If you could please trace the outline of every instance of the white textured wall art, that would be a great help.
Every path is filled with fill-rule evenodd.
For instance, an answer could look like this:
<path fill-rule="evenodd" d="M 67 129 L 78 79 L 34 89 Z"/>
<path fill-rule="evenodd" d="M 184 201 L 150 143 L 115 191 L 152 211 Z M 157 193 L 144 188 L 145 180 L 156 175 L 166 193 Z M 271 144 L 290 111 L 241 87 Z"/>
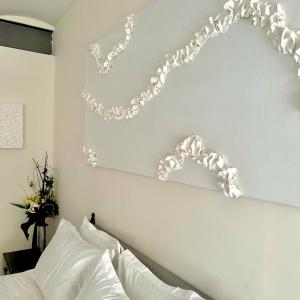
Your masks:
<path fill-rule="evenodd" d="M 237 185 L 237 172 L 236 168 L 231 167 L 225 158 L 217 153 L 206 149 L 199 135 L 195 135 L 185 139 L 175 147 L 173 154 L 168 156 L 159 162 L 158 173 L 158 178 L 164 181 L 168 179 L 170 173 L 176 171 L 180 170 L 184 167 L 185 159 L 190 158 L 198 164 L 208 169 L 216 172 L 219 179 L 220 180 L 219 185 L 223 190 L 226 197 L 234 198 L 239 198 L 241 194 L 239 187 Z"/>
<path fill-rule="evenodd" d="M 92 148 L 85 146 L 83 146 L 83 154 L 86 156 L 87 160 L 87 164 L 88 164 L 94 168 L 98 167 L 98 158 L 96 153 Z"/>
<path fill-rule="evenodd" d="M 274 5 L 258 0 L 229 0 L 225 4 L 222 12 L 218 14 L 214 17 L 210 17 L 207 24 L 203 26 L 200 31 L 196 32 L 190 42 L 182 48 L 175 50 L 172 54 L 167 53 L 162 57 L 162 61 L 155 74 L 150 79 L 150 83 L 146 89 L 130 101 L 130 105 L 125 107 L 121 105 L 105 108 L 103 104 L 98 102 L 95 98 L 95 93 L 92 94 L 88 89 L 85 89 L 82 95 L 88 107 L 100 117 L 106 120 L 122 120 L 131 119 L 138 115 L 141 109 L 154 98 L 160 94 L 161 90 L 165 85 L 167 77 L 172 71 L 188 63 L 192 62 L 199 53 L 203 45 L 210 39 L 218 36 L 227 32 L 231 25 L 242 19 L 248 19 L 252 25 L 264 28 L 267 34 L 271 39 L 275 47 L 284 54 L 288 54 L 292 56 L 297 64 L 298 74 L 300 78 L 300 33 L 288 27 L 286 19 L 286 14 L 280 5 Z M 118 43 L 104 60 L 98 43 L 91 45 L 91 53 L 95 58 L 99 73 L 107 73 L 111 70 L 113 62 L 120 52 L 124 51 L 131 37 L 133 30 L 133 16 L 130 16 L 125 26 L 126 37 Z"/>
<path fill-rule="evenodd" d="M 265 34 L 269 27 L 253 27 L 249 22 L 241 21 L 224 34 L 219 34 L 220 38 L 210 38 L 194 60 L 177 71 L 170 72 L 167 77 L 167 82 L 153 101 L 135 117 L 126 122 L 106 121 L 85 104 L 84 145 L 90 145 L 97 154 L 101 154 L 101 167 L 109 168 L 149 176 L 156 178 L 158 161 L 181 140 L 195 133 L 201 133 L 205 139 L 205 144 L 217 153 L 229 154 L 230 164 L 238 168 L 239 183 L 244 196 L 279 203 L 300 206 L 300 156 L 299 79 L 295 75 L 296 65 L 290 55 L 284 55 L 270 45 L 270 37 Z M 135 24 L 134 33 L 126 50 L 116 59 L 110 72 L 100 76 L 93 56 L 89 52 L 87 43 L 85 86 L 92 94 L 90 100 L 97 96 L 106 108 L 114 106 L 128 107 L 128 101 L 149 85 L 149 79 L 158 65 L 164 53 L 174 53 L 174 49 L 180 49 L 189 42 L 191 36 L 201 28 L 202 24 L 207 24 L 208 17 L 216 14 L 225 3 L 221 0 L 188 0 L 153 0 L 142 10 L 135 13 Z M 215 190 L 219 190 L 215 172 L 210 172 L 205 168 L 197 167 L 192 159 L 186 159 L 183 171 L 172 174 L 168 180 Z M 120 19 L 120 26 L 103 37 L 99 42 L 103 54 L 108 54 L 124 33 L 124 22 Z M 298 24 L 300 13 L 299 0 L 282 0 L 284 10 L 289 12 L 288 24 Z M 274 33 L 283 29 L 276 24 Z M 278 9 L 273 5 L 271 13 Z"/>
<path fill-rule="evenodd" d="M 23 104 L 5 103 L 0 103 L 0 148 L 23 148 Z"/>

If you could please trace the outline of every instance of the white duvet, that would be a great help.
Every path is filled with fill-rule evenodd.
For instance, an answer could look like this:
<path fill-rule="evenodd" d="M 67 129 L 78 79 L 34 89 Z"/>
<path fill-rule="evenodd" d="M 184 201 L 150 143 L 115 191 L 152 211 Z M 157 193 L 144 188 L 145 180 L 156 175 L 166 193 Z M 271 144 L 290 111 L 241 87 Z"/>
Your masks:
<path fill-rule="evenodd" d="M 33 271 L 27 271 L 27 272 L 4 276 L 0 276 L 0 300 L 45 300 L 44 296 L 35 282 L 33 278 Z"/>

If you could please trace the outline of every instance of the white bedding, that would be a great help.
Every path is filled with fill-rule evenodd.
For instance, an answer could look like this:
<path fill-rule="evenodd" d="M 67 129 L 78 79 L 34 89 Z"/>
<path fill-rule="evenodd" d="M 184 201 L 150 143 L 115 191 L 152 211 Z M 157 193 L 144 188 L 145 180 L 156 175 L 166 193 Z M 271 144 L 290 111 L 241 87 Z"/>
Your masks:
<path fill-rule="evenodd" d="M 35 282 L 33 278 L 33 271 L 27 271 L 27 272 L 10 275 L 4 276 L 0 276 L 0 299 L 3 300 L 45 300 L 44 296 Z"/>
<path fill-rule="evenodd" d="M 119 242 L 114 239 L 109 238 L 112 243 L 107 243 L 109 236 L 105 236 L 104 244 L 99 243 L 100 239 L 98 235 L 92 236 L 95 232 L 88 232 L 92 242 L 97 239 L 97 247 L 83 240 L 76 228 L 69 222 L 62 219 L 54 236 L 40 258 L 35 269 L 30 271 L 0 277 L 0 300 L 111 300 L 115 299 L 122 300 L 137 299 L 154 300 L 165 299 L 190 300 L 203 299 L 195 293 L 167 285 L 159 279 L 128 250 L 124 251 L 120 254 Z M 117 274 L 112 263 L 110 250 L 116 245 L 115 255 L 119 254 L 117 262 Z"/>

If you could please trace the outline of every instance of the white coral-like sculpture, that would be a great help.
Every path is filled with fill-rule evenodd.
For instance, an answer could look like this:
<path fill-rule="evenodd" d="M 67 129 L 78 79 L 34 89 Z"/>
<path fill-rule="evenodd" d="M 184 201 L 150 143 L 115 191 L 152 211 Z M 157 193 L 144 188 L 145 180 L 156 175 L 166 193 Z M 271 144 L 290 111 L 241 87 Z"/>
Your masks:
<path fill-rule="evenodd" d="M 83 146 L 83 152 L 87 158 L 87 163 L 93 167 L 94 168 L 98 167 L 98 160 L 96 152 L 91 148 L 87 147 L 88 146 Z"/>
<path fill-rule="evenodd" d="M 223 191 L 226 197 L 234 198 L 239 198 L 241 195 L 240 189 L 237 185 L 237 172 L 236 168 L 231 167 L 223 156 L 211 151 L 206 149 L 201 139 L 198 135 L 194 135 L 187 138 L 177 145 L 173 154 L 167 157 L 159 162 L 158 173 L 158 178 L 164 181 L 168 179 L 169 173 L 180 170 L 184 167 L 184 163 L 186 159 L 190 157 L 200 165 L 213 171 L 217 172 L 219 180 L 220 180 L 219 184 Z"/>
<path fill-rule="evenodd" d="M 114 62 L 115 59 L 126 49 L 132 37 L 134 30 L 134 15 L 131 15 L 127 17 L 127 21 L 125 25 L 124 26 L 124 36 L 113 48 L 106 56 L 104 56 L 98 43 L 92 44 L 90 47 L 90 54 L 94 57 L 98 70 L 99 74 L 106 74 L 110 72 L 113 66 Z"/>

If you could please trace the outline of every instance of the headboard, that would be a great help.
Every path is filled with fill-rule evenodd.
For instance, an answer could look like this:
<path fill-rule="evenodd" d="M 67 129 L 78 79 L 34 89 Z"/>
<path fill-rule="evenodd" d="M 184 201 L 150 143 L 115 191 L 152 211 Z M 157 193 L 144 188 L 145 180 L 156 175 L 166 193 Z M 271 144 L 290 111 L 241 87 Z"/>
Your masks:
<path fill-rule="evenodd" d="M 102 227 L 96 224 L 95 215 L 93 212 L 90 221 L 96 228 L 101 230 L 109 234 L 119 240 L 119 241 L 126 251 L 127 248 L 156 276 L 161 280 L 169 285 L 185 289 L 194 291 L 207 300 L 214 300 L 210 297 L 204 293 L 198 290 L 191 285 L 186 282 L 160 265 L 131 246 Z"/>

